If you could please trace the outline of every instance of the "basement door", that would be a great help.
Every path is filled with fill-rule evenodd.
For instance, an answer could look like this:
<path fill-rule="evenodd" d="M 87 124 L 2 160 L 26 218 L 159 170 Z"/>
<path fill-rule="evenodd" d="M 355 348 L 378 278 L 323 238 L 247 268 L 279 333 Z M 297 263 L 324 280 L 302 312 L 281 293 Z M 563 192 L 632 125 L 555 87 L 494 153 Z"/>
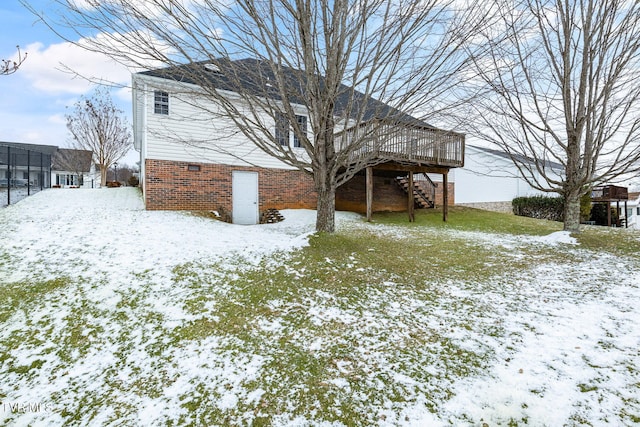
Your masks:
<path fill-rule="evenodd" d="M 249 225 L 257 224 L 259 212 L 258 209 L 258 172 L 232 171 L 232 221 L 234 224 Z"/>

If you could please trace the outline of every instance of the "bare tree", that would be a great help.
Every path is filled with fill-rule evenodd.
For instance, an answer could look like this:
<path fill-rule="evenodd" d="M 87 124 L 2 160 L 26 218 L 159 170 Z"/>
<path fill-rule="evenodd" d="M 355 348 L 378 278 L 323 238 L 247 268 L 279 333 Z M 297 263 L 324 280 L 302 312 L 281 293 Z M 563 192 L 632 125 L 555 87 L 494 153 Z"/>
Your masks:
<path fill-rule="evenodd" d="M 106 185 L 107 170 L 114 163 L 126 155 L 132 144 L 130 127 L 123 115 L 123 112 L 115 107 L 108 92 L 104 89 L 96 89 L 92 97 L 88 98 L 83 97 L 76 103 L 72 112 L 66 115 L 68 129 L 76 146 L 92 152 L 96 163 L 100 169 L 101 177 L 101 185 Z"/>
<path fill-rule="evenodd" d="M 496 144 L 508 153 L 524 178 L 536 189 L 559 194 L 565 198 L 564 229 L 574 232 L 579 231 L 581 196 L 588 193 L 594 185 L 621 178 L 625 174 L 637 171 L 640 164 L 640 146 L 638 142 L 640 121 L 640 3 L 621 0 L 522 0 L 518 1 L 494 0 L 491 5 L 499 20 L 485 32 L 485 39 L 478 44 L 486 46 L 486 55 L 476 57 L 477 71 L 483 86 L 474 88 L 474 92 L 483 94 L 474 104 L 478 126 L 484 138 Z"/>
<path fill-rule="evenodd" d="M 313 176 L 318 197 L 317 230 L 334 231 L 335 189 L 364 167 L 375 164 L 375 157 L 358 155 L 365 145 L 390 122 L 418 123 L 400 110 L 424 119 L 424 112 L 434 113 L 438 99 L 454 84 L 457 71 L 466 63 L 461 46 L 481 18 L 468 7 L 456 11 L 457 0 L 336 0 L 331 2 L 314 0 L 266 0 L 227 3 L 216 0 L 173 0 L 77 2 L 57 0 L 65 12 L 56 23 L 49 17 L 42 17 L 54 31 L 59 24 L 67 28 L 99 31 L 101 36 L 83 40 L 83 47 L 106 54 L 123 63 L 142 67 L 151 62 L 169 67 L 182 65 L 179 76 L 171 76 L 177 81 L 196 83 L 201 89 L 197 92 L 222 107 L 222 112 L 242 133 L 264 152 Z M 275 128 L 291 129 L 302 152 L 280 142 Z M 203 61 L 211 62 L 217 73 L 223 76 L 224 85 L 209 76 L 199 64 Z M 296 115 L 300 105 L 306 108 L 310 124 L 298 122 Z M 243 67 L 235 60 L 247 57 L 258 60 Z M 231 102 L 228 91 L 236 92 L 238 98 Z M 121 48 L 122 35 L 126 35 L 127 48 Z M 216 150 L 215 141 L 208 141 L 210 148 Z"/>
<path fill-rule="evenodd" d="M 19 46 L 16 46 L 17 50 L 17 59 L 13 60 L 6 60 L 4 59 L 0 60 L 0 75 L 7 75 L 15 73 L 26 59 L 27 55 L 26 51 L 23 56 Z"/>

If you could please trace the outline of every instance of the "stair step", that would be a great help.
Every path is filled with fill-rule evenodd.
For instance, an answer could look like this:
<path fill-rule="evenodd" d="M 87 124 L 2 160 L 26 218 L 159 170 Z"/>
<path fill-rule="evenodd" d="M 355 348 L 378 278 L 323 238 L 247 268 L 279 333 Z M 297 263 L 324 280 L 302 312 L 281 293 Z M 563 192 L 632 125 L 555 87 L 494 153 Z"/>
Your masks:
<path fill-rule="evenodd" d="M 431 208 L 435 206 L 435 204 L 425 193 L 421 187 L 420 183 L 414 181 L 414 187 L 413 196 L 415 204 L 422 208 Z M 409 191 L 408 189 L 409 185 L 408 178 L 396 178 L 396 182 L 407 194 Z"/>

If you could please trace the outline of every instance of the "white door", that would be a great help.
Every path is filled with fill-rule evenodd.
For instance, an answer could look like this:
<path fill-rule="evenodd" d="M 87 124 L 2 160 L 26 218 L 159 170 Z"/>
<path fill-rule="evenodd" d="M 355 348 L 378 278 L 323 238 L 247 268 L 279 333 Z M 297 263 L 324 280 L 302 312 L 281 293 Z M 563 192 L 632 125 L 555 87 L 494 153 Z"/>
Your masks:
<path fill-rule="evenodd" d="M 252 225 L 258 223 L 258 172 L 232 171 L 232 220 L 234 224 Z"/>

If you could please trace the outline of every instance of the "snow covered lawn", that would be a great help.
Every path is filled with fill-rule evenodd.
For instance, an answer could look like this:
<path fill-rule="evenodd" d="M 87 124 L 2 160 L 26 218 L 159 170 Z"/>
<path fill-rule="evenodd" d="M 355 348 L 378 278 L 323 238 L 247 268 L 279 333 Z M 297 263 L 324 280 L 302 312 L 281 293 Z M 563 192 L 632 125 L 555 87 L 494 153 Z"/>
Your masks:
<path fill-rule="evenodd" d="M 640 422 L 640 259 L 634 251 L 595 250 L 562 232 L 540 236 L 500 234 L 455 229 L 367 224 L 356 214 L 339 213 L 337 235 L 313 236 L 314 211 L 285 211 L 283 223 L 248 227 L 230 225 L 188 213 L 145 211 L 136 188 L 90 190 L 66 189 L 44 191 L 0 211 L 0 424 L 21 425 L 385 425 L 430 426 L 463 425 L 484 426 L 634 425 Z M 635 241 L 640 237 L 629 230 L 611 230 L 613 241 L 621 233 Z"/>

